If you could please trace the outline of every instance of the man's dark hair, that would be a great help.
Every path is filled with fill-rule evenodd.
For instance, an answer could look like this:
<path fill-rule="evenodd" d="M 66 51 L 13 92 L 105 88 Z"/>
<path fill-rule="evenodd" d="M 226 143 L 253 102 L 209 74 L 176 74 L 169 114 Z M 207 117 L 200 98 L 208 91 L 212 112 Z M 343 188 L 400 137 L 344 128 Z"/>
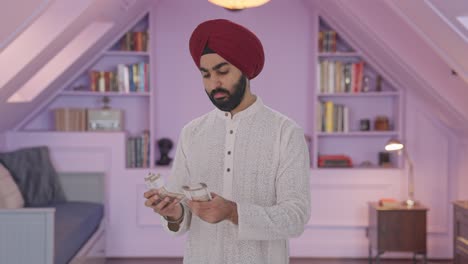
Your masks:
<path fill-rule="evenodd" d="M 206 45 L 202 53 L 202 55 L 214 53 L 216 53 L 216 52 L 209 48 L 208 45 Z"/>

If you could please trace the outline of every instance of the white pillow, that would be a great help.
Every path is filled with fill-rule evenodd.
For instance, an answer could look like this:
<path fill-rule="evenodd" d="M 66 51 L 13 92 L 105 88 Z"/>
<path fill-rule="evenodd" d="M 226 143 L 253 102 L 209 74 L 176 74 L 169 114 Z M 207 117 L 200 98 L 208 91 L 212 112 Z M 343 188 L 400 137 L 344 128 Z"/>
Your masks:
<path fill-rule="evenodd" d="M 0 208 L 11 209 L 20 208 L 24 207 L 24 200 L 20 192 L 9 171 L 0 163 Z"/>

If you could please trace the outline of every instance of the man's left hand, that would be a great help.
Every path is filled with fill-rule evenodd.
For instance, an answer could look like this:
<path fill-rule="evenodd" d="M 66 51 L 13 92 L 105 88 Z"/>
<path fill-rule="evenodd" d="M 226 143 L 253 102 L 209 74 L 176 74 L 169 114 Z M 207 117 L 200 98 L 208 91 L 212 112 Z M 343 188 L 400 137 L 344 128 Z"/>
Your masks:
<path fill-rule="evenodd" d="M 218 223 L 224 220 L 229 220 L 235 224 L 237 224 L 237 205 L 233 202 L 226 199 L 214 193 L 211 193 L 212 199 L 211 201 L 205 201 L 201 202 L 195 201 L 188 201 L 187 204 L 193 213 L 203 220 L 209 223 Z"/>

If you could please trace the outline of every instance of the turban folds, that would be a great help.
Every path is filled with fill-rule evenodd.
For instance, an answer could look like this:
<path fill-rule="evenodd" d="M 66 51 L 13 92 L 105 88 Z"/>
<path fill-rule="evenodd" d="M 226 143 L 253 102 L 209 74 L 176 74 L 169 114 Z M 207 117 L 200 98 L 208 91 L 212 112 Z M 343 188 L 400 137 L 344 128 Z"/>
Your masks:
<path fill-rule="evenodd" d="M 245 75 L 250 79 L 254 78 L 262 71 L 264 64 L 264 53 L 262 44 L 255 34 L 246 28 L 240 25 L 225 19 L 216 19 L 203 22 L 194 30 L 190 38 L 189 46 L 191 55 L 197 67 L 200 67 L 200 59 L 205 48 L 208 47 L 240 70 Z"/>

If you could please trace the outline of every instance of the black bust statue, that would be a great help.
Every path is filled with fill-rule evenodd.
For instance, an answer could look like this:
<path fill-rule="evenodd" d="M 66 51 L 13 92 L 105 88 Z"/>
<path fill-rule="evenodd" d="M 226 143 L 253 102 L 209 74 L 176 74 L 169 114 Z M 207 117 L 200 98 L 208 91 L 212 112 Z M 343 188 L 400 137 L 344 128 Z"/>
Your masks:
<path fill-rule="evenodd" d="M 158 147 L 160 151 L 160 159 L 156 161 L 156 164 L 159 165 L 169 165 L 173 159 L 168 156 L 168 155 L 173 146 L 173 142 L 168 138 L 162 138 L 157 141 Z"/>

